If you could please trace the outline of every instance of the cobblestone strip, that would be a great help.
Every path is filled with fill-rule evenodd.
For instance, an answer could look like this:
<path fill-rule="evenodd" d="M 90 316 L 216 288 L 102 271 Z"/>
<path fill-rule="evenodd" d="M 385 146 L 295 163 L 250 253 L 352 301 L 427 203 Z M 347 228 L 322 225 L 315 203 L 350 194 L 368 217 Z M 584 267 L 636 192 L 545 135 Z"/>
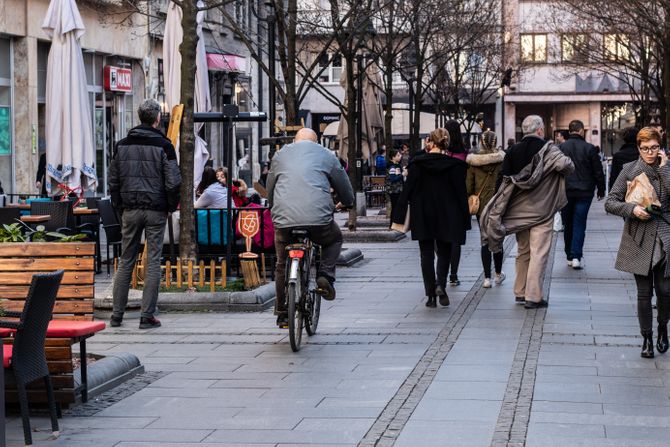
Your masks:
<path fill-rule="evenodd" d="M 524 446 L 530 417 L 538 361 L 542 338 L 546 309 L 541 309 L 533 311 L 527 311 L 522 328 L 505 394 L 491 444 L 492 447 L 501 447 Z M 543 289 L 544 298 L 549 300 L 552 273 L 554 261 L 554 254 L 557 238 L 555 232 L 545 273 L 545 279 Z"/>
<path fill-rule="evenodd" d="M 486 291 L 481 286 L 483 282 L 483 272 L 469 292 L 461 302 L 438 335 L 425 352 L 412 371 L 358 445 L 360 447 L 383 447 L 392 446 L 426 392 L 450 351 L 458 339 L 460 334 L 479 304 Z M 513 243 L 510 237 L 503 248 L 506 254 Z"/>
<path fill-rule="evenodd" d="M 157 380 L 167 375 L 167 372 L 157 371 L 150 371 L 138 375 L 116 387 L 95 397 L 84 404 L 78 404 L 69 409 L 63 411 L 64 416 L 81 417 L 89 417 L 136 393 Z"/>

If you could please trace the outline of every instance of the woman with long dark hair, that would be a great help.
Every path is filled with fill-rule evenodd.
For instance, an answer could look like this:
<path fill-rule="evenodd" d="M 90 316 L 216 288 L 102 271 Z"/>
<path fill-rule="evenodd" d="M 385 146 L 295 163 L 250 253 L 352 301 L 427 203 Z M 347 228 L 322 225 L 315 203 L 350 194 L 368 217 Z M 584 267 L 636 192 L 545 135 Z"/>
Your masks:
<path fill-rule="evenodd" d="M 196 195 L 198 198 L 193 207 L 203 209 L 203 208 L 222 209 L 227 207 L 227 189 L 225 185 L 227 171 L 224 171 L 223 176 L 217 175 L 217 171 L 208 166 L 204 168 L 201 180 L 196 189 Z"/>
<path fill-rule="evenodd" d="M 445 153 L 454 158 L 465 161 L 468 155 L 468 151 L 464 143 L 461 132 L 461 124 L 455 120 L 450 120 L 446 122 L 445 127 L 449 134 L 450 142 Z M 447 270 L 450 271 L 449 278 L 449 282 L 451 286 L 457 286 L 461 283 L 458 277 L 458 270 L 460 262 L 461 252 L 461 244 L 452 247 L 449 263 Z"/>
<path fill-rule="evenodd" d="M 426 144 L 426 154 L 415 157 L 409 166 L 408 177 L 392 217 L 393 223 L 404 224 L 409 203 L 411 235 L 413 240 L 419 241 L 421 264 L 425 293 L 427 298 L 426 307 L 437 307 L 436 296 L 443 307 L 449 305 L 449 299 L 445 289 L 449 259 L 452 248 L 465 243 L 466 230 L 470 229 L 470 216 L 468 210 L 465 182 L 467 165 L 464 161 L 445 155 L 449 142 L 449 135 L 445 128 L 438 128 L 429 135 Z M 437 272 L 434 264 L 437 251 Z"/>

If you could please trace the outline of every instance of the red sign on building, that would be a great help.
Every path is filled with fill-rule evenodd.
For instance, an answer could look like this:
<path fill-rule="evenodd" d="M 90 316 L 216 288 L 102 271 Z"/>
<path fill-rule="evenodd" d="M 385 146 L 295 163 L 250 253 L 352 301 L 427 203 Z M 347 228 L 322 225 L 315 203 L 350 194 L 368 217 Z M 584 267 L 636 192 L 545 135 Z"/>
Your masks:
<path fill-rule="evenodd" d="M 132 93 L 132 70 L 129 69 L 111 66 L 104 66 L 104 88 L 108 91 L 123 92 Z"/>

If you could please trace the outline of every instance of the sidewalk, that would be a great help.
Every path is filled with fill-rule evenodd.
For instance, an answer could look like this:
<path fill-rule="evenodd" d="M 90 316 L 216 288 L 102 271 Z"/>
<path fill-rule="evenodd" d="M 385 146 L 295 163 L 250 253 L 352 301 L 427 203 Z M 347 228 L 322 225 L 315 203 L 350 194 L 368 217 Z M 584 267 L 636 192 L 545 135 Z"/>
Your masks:
<path fill-rule="evenodd" d="M 90 340 L 89 349 L 93 353 L 131 352 L 139 356 L 148 373 L 86 405 L 65 413 L 58 441 L 49 440 L 48 421 L 42 417 L 32 417 L 35 445 L 76 447 L 223 446 L 355 445 L 438 446 L 526 445 L 531 446 L 666 446 L 670 437 L 670 357 L 659 355 L 653 360 L 641 360 L 635 306 L 635 288 L 633 278 L 612 269 L 623 222 L 615 217 L 605 216 L 601 202 L 593 204 L 585 250 L 586 270 L 575 271 L 566 267 L 559 233 L 551 276 L 550 309 L 530 312 L 515 304 L 512 291 L 515 246 L 512 242 L 504 267 L 509 279 L 500 287 L 482 289 L 477 229 L 469 232 L 460 267 L 461 286 L 447 288 L 452 302 L 448 308 L 427 309 L 424 303 L 416 243 L 408 240 L 393 244 L 359 244 L 367 260 L 351 268 L 338 270 L 338 300 L 323 303 L 318 335 L 307 340 L 299 354 L 291 353 L 286 332 L 275 328 L 273 313 L 227 313 L 162 314 L 163 328 L 139 332 L 134 320 L 119 329 L 108 329 Z M 19 418 L 8 418 L 8 446 L 23 445 Z"/>

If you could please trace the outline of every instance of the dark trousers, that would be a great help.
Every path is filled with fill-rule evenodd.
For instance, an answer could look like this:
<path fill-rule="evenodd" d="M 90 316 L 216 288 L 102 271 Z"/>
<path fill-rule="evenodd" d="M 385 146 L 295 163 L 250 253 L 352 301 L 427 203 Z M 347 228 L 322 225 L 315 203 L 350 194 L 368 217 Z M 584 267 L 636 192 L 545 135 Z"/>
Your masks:
<path fill-rule="evenodd" d="M 457 244 L 451 244 L 451 249 L 449 259 L 449 264 L 447 270 L 452 278 L 456 278 L 458 274 L 458 270 L 460 262 L 461 254 L 461 246 Z"/>
<path fill-rule="evenodd" d="M 653 331 L 652 295 L 655 288 L 657 299 L 657 321 L 659 325 L 664 325 L 668 323 L 670 308 L 670 278 L 664 278 L 667 260 L 656 266 L 647 276 L 635 275 L 638 295 L 637 307 L 638 317 L 641 332 L 648 332 Z"/>
<path fill-rule="evenodd" d="M 391 213 L 395 210 L 396 205 L 401 194 L 402 193 L 389 193 L 390 202 L 391 206 Z M 392 215 L 390 213 L 386 213 L 390 215 Z"/>
<path fill-rule="evenodd" d="M 419 243 L 422 273 L 425 291 L 426 296 L 436 296 L 435 290 L 437 285 L 446 287 L 446 282 L 451 252 L 454 244 L 449 243 L 437 240 L 421 240 Z M 437 251 L 437 272 L 435 268 L 435 255 Z"/>
<path fill-rule="evenodd" d="M 124 210 L 122 217 L 122 253 L 117 271 L 114 277 L 113 288 L 113 315 L 117 318 L 122 318 L 127 304 L 133 269 L 135 265 L 141 241 L 141 234 L 145 233 L 145 242 L 147 249 L 147 264 L 145 268 L 143 295 L 141 307 L 141 317 L 151 317 L 155 314 L 161 278 L 161 257 L 163 246 L 163 241 L 167 219 L 167 212 L 138 209 Z"/>
<path fill-rule="evenodd" d="M 577 259 L 581 259 L 583 255 L 583 248 L 588 215 L 589 210 L 592 202 L 592 198 L 568 198 L 568 204 L 561 211 L 561 216 L 564 227 L 564 238 L 565 252 L 568 260 Z"/>
<path fill-rule="evenodd" d="M 504 256 L 503 250 L 502 252 L 492 254 L 488 247 L 489 246 L 481 246 L 481 257 L 484 273 L 485 278 L 491 278 L 491 263 L 492 257 L 494 263 L 495 273 L 497 274 L 501 273 Z M 479 217 L 476 218 L 479 224 Z"/>
<path fill-rule="evenodd" d="M 319 270 L 318 275 L 324 275 L 329 277 L 334 280 L 336 272 L 336 264 L 340 254 L 342 246 L 342 234 L 340 229 L 334 221 L 330 223 L 322 226 L 318 226 L 298 227 L 307 230 L 311 241 L 321 246 L 321 253 Z M 295 242 L 292 237 L 291 232 L 292 228 L 275 228 L 275 246 L 277 259 L 275 273 L 276 293 L 275 314 L 278 314 L 287 312 L 286 305 L 285 287 L 286 258 L 287 260 L 286 246 Z"/>

